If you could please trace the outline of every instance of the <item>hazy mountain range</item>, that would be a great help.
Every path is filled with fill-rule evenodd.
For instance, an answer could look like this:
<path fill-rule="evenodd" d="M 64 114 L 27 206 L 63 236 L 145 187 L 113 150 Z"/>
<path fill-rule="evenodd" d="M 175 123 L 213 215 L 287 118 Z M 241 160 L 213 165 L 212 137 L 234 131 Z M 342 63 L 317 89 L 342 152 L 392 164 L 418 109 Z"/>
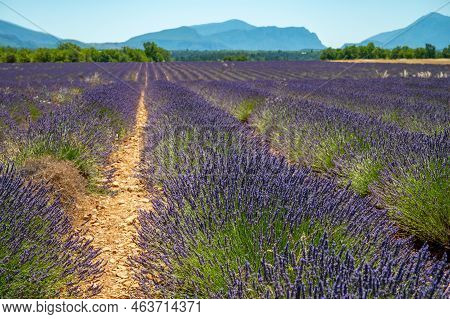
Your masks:
<path fill-rule="evenodd" d="M 365 45 L 371 42 L 380 47 L 389 48 L 406 45 L 413 48 L 424 47 L 426 43 L 432 44 L 439 49 L 446 47 L 450 44 L 450 17 L 437 13 L 431 13 L 424 16 L 404 28 L 381 33 L 373 36 L 355 45 Z M 348 43 L 343 46 L 349 45 Z"/>
<path fill-rule="evenodd" d="M 325 47 L 316 34 L 303 27 L 291 27 L 281 28 L 273 26 L 263 27 L 257 27 L 236 19 L 219 23 L 215 23 L 187 26 L 139 35 L 124 42 L 98 43 L 85 43 L 75 40 L 58 38 L 45 33 L 35 31 L 4 21 L 0 20 L 0 45 L 5 46 L 30 48 L 47 47 L 56 47 L 59 42 L 72 42 L 83 47 L 95 47 L 100 49 L 109 48 L 119 48 L 125 46 L 141 48 L 143 43 L 149 41 L 154 41 L 159 45 L 170 50 L 225 50 L 229 49 L 254 50 L 286 50 L 321 49 Z M 403 29 L 381 33 L 365 40 L 356 45 L 372 42 L 380 46 L 388 42 L 385 47 L 390 48 L 400 45 L 407 45 L 411 47 L 420 47 L 428 43 L 434 44 L 438 48 L 446 47 L 450 42 L 450 17 L 435 13 L 420 18 L 420 19 Z"/>

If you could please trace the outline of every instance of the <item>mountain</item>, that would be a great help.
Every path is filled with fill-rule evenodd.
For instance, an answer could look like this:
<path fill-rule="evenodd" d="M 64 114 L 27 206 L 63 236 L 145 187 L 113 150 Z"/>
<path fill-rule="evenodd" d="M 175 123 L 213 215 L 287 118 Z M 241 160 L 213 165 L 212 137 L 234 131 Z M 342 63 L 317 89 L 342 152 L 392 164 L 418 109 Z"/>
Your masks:
<path fill-rule="evenodd" d="M 183 50 L 187 49 L 194 50 L 216 50 L 225 49 L 225 46 L 212 40 L 207 39 L 201 35 L 194 29 L 190 27 L 180 27 L 178 28 L 165 30 L 146 34 L 134 37 L 123 43 L 123 45 L 136 48 L 142 48 L 144 42 L 154 41 L 160 46 L 169 50 Z"/>
<path fill-rule="evenodd" d="M 50 47 L 56 47 L 59 42 L 71 42 L 83 47 L 94 47 L 98 49 L 119 48 L 126 46 L 137 48 L 142 48 L 143 42 L 154 41 L 159 45 L 169 50 L 240 50 L 286 50 L 319 49 L 325 48 L 317 35 L 302 27 L 293 27 L 281 28 L 273 26 L 263 27 L 257 27 L 240 20 L 234 19 L 225 22 L 186 26 L 149 33 L 133 37 L 124 42 L 90 43 L 85 43 L 75 40 L 62 39 L 40 32 L 35 31 L 4 21 L 0 20 L 0 46 L 23 47 L 27 48 Z M 420 18 L 406 28 L 380 33 L 354 45 L 365 45 L 371 41 L 378 46 L 389 48 L 406 45 L 413 48 L 424 47 L 426 43 L 430 43 L 441 49 L 448 46 L 450 42 L 450 17 L 437 13 L 431 13 Z"/>
<path fill-rule="evenodd" d="M 249 30 L 232 30 L 211 35 L 209 39 L 216 41 L 225 45 L 227 49 L 233 49 L 237 50 L 241 49 L 246 50 L 289 50 L 312 49 L 324 49 L 323 45 L 315 33 L 311 33 L 306 29 L 302 27 L 290 27 L 286 28 L 270 27 L 256 27 Z"/>
<path fill-rule="evenodd" d="M 303 27 L 290 27 L 286 28 L 270 27 L 259 27 L 253 26 L 243 21 L 234 19 L 219 23 L 213 23 L 182 27 L 144 34 L 131 38 L 125 42 L 109 43 L 85 43 L 75 40 L 64 40 L 40 32 L 34 31 L 0 20 L 0 45 L 6 46 L 31 48 L 44 47 L 56 47 L 59 42 L 71 42 L 83 47 L 94 47 L 99 49 L 128 47 L 141 48 L 144 42 L 152 41 L 169 50 L 221 50 L 232 49 L 255 50 L 286 50 L 319 49 L 325 48 L 317 36 Z"/>
<path fill-rule="evenodd" d="M 159 45 L 170 50 L 219 50 L 232 49 L 255 50 L 289 50 L 312 49 L 323 49 L 323 45 L 315 34 L 302 27 L 291 27 L 287 28 L 269 27 L 257 27 L 240 20 L 231 20 L 220 23 L 214 23 L 182 27 L 141 35 L 130 39 L 122 44 L 132 47 L 142 47 L 143 42 L 154 41 Z"/>
<path fill-rule="evenodd" d="M 404 28 L 381 33 L 371 37 L 355 45 L 366 45 L 370 42 L 372 42 L 377 46 L 382 46 L 391 49 L 397 46 L 408 46 L 413 48 L 424 47 L 427 42 L 437 47 L 435 48 L 442 49 L 446 47 L 450 44 L 450 17 L 437 13 L 431 13 L 420 18 L 411 24 Z M 349 44 L 343 45 L 348 47 Z"/>
<path fill-rule="evenodd" d="M 12 23 L 0 20 L 0 45 L 4 46 L 19 47 L 31 48 L 46 47 L 56 47 L 60 39 L 45 33 L 34 31 L 17 25 Z"/>
<path fill-rule="evenodd" d="M 122 44 L 132 47 L 142 47 L 143 42 L 154 41 L 159 45 L 170 50 L 218 50 L 231 49 L 254 50 L 289 50 L 312 49 L 323 49 L 323 45 L 315 34 L 302 27 L 291 27 L 287 28 L 269 27 L 256 27 L 239 20 L 230 20 L 225 22 L 184 27 L 146 34 L 134 37 Z"/>
<path fill-rule="evenodd" d="M 214 23 L 204 24 L 191 26 L 189 27 L 197 31 L 197 33 L 203 36 L 206 36 L 219 33 L 235 30 L 248 31 L 256 28 L 256 27 L 245 22 L 237 19 L 233 19 L 220 23 Z"/>

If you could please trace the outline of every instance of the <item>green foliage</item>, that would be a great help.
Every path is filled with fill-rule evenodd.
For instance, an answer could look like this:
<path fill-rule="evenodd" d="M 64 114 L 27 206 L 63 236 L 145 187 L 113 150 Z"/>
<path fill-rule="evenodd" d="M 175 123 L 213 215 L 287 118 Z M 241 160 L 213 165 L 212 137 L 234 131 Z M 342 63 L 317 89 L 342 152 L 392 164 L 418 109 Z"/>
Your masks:
<path fill-rule="evenodd" d="M 82 176 L 88 180 L 88 185 L 91 190 L 95 190 L 96 180 L 100 175 L 98 164 L 96 159 L 92 157 L 88 148 L 78 141 L 76 137 L 68 137 L 64 140 L 53 140 L 50 138 L 42 137 L 28 142 L 28 144 L 21 146 L 18 155 L 17 153 L 13 160 L 20 167 L 27 159 L 36 159 L 48 155 L 60 160 L 67 160 L 72 162 L 80 172 Z"/>
<path fill-rule="evenodd" d="M 251 114 L 255 107 L 261 100 L 259 99 L 247 99 L 243 101 L 233 110 L 233 114 L 236 118 L 242 122 L 248 122 L 248 120 Z"/>
<path fill-rule="evenodd" d="M 430 44 L 426 44 L 425 48 L 426 54 L 426 58 L 436 58 L 436 50 L 435 46 L 434 46 Z"/>
<path fill-rule="evenodd" d="M 178 61 L 243 61 L 244 56 L 246 61 L 290 61 L 313 60 L 319 60 L 320 50 L 286 51 L 257 51 L 235 50 L 218 50 L 214 51 L 184 50 L 171 51 L 173 60 Z"/>
<path fill-rule="evenodd" d="M 127 133 L 126 124 L 119 112 L 115 111 L 110 108 L 106 106 L 98 106 L 96 110 L 96 114 L 99 119 L 109 123 L 109 124 L 114 131 L 117 135 L 119 139 L 124 137 Z"/>
<path fill-rule="evenodd" d="M 16 63 L 17 61 L 16 56 L 13 54 L 7 54 L 5 57 L 5 62 L 8 63 Z"/>
<path fill-rule="evenodd" d="M 30 120 L 35 121 L 41 117 L 43 113 L 41 109 L 31 101 L 23 101 L 10 106 L 8 112 L 11 117 L 15 122 L 15 123 L 21 127 L 27 127 Z"/>
<path fill-rule="evenodd" d="M 450 248 L 450 190 L 448 182 L 450 178 L 450 170 L 447 163 L 443 162 L 432 162 L 420 169 L 420 174 L 410 171 L 400 170 L 397 172 L 392 172 L 392 177 L 386 182 L 382 184 L 376 183 L 375 190 L 381 198 L 390 211 L 391 218 L 396 221 L 401 228 L 408 233 L 413 235 L 422 240 L 437 243 Z"/>
<path fill-rule="evenodd" d="M 150 62 L 161 62 L 170 61 L 170 52 L 162 48 L 157 46 L 158 45 L 154 42 L 145 42 L 143 45 L 145 54 Z"/>
<path fill-rule="evenodd" d="M 222 59 L 225 61 L 247 61 L 248 59 L 248 57 L 246 55 L 242 54 L 240 55 L 234 55 L 226 56 Z"/>
<path fill-rule="evenodd" d="M 3 298 L 53 298 L 60 295 L 71 279 L 71 276 L 64 275 L 65 268 L 61 267 L 54 267 L 53 260 L 38 258 L 23 258 L 29 250 L 33 250 L 33 254 L 45 256 L 48 246 L 36 245 L 34 238 L 30 238 L 22 243 L 16 254 L 11 256 L 8 247 L 4 246 L 0 246 L 0 260 L 2 260 L 2 276 L 0 276 L 0 295 Z M 51 227 L 48 222 L 39 217 L 34 217 L 25 224 L 26 231 L 34 229 L 42 236 L 48 236 L 48 245 L 54 245 L 54 241 L 50 237 L 47 228 Z M 3 226 L 2 237 L 6 239 L 14 235 L 8 232 L 7 224 L 0 222 L 0 226 Z M 36 280 L 36 269 L 41 269 L 46 275 L 45 280 Z M 0 211 L 3 209 L 8 209 L 9 203 L 6 201 L 0 205 Z M 33 207 L 37 210 L 41 207 Z M 41 237 L 40 242 L 45 240 Z M 16 294 L 20 291 L 20 295 Z"/>
<path fill-rule="evenodd" d="M 313 152 L 312 167 L 316 170 L 325 172 L 334 167 L 335 163 L 334 162 L 336 158 L 345 153 L 346 146 L 348 146 L 355 143 L 355 138 L 352 134 L 347 134 L 344 132 L 338 132 L 336 133 L 324 138 L 320 141 Z"/>
<path fill-rule="evenodd" d="M 442 57 L 445 58 L 450 58 L 450 43 L 447 47 L 442 50 Z"/>
<path fill-rule="evenodd" d="M 351 183 L 351 187 L 355 192 L 361 196 L 365 196 L 369 194 L 369 186 L 378 180 L 381 171 L 383 167 L 383 165 L 371 158 L 366 158 L 364 159 L 358 159 L 352 166 L 351 164 L 351 169 L 348 173 L 348 179 Z"/>
<path fill-rule="evenodd" d="M 276 207 L 271 207 L 260 213 L 261 217 L 251 221 L 246 217 L 245 208 L 239 207 L 236 202 L 236 210 L 240 211 L 234 220 L 220 225 L 212 223 L 207 226 L 215 235 L 207 237 L 201 230 L 189 244 L 191 253 L 180 262 L 175 264 L 174 273 L 186 285 L 177 287 L 177 297 L 182 297 L 191 294 L 195 286 L 198 297 L 203 298 L 220 293 L 225 293 L 229 285 L 227 272 L 238 273 L 240 266 L 247 262 L 256 273 L 261 267 L 261 259 L 270 264 L 274 264 L 274 243 L 280 252 L 288 245 L 299 259 L 303 254 L 301 242 L 306 246 L 310 244 L 317 244 L 326 230 L 326 224 L 317 224 L 311 225 L 310 220 L 306 219 L 301 223 L 292 226 L 287 230 L 281 212 L 276 219 L 272 218 Z M 343 246 L 350 247 L 359 239 L 345 235 L 343 226 L 327 231 L 330 239 L 338 249 Z M 184 214 L 188 214 L 194 218 L 202 213 L 201 209 L 193 211 L 190 206 L 186 204 Z M 260 243 L 259 238 L 260 233 L 271 234 L 270 238 L 274 238 L 277 242 L 267 241 Z M 248 290 L 246 294 L 247 298 L 255 298 L 259 295 L 257 291 Z M 292 269 L 290 275 L 292 280 L 295 280 L 296 270 Z M 259 248 L 262 243 L 263 249 Z M 256 283 L 257 278 L 253 278 Z"/>
<path fill-rule="evenodd" d="M 321 171 L 326 171 L 334 167 L 334 159 L 338 156 L 344 153 L 344 146 L 339 137 L 340 136 L 331 137 L 324 140 L 320 142 L 316 149 L 314 153 L 314 161 L 311 166 L 316 170 Z"/>
<path fill-rule="evenodd" d="M 292 132 L 292 141 L 290 147 L 287 148 L 287 157 L 290 162 L 298 163 L 301 162 L 304 156 L 304 138 L 301 133 L 297 132 Z"/>
<path fill-rule="evenodd" d="M 26 49 L 21 49 L 6 47 L 0 47 L 0 63 L 4 62 L 9 63 L 48 62 L 141 62 L 156 61 L 156 59 L 163 61 L 170 61 L 170 53 L 162 48 L 156 47 L 157 53 L 157 58 L 148 59 L 144 50 L 125 47 L 118 49 L 112 49 L 98 50 L 94 48 L 82 48 L 73 43 L 63 42 L 56 48 L 39 48 L 34 50 Z"/>
<path fill-rule="evenodd" d="M 42 116 L 42 111 L 35 105 L 30 103 L 29 105 L 28 103 L 28 109 L 30 117 L 32 121 L 36 121 L 38 119 Z"/>
<path fill-rule="evenodd" d="M 262 134 L 266 134 L 269 130 L 269 129 L 275 125 L 274 116 L 272 113 L 272 110 L 268 109 L 264 109 L 252 122 L 251 124 L 256 128 L 258 132 Z"/>
<path fill-rule="evenodd" d="M 385 122 L 389 122 L 393 123 L 400 124 L 401 120 L 402 120 L 401 115 L 397 109 L 393 109 L 391 110 L 387 110 L 382 114 L 381 119 Z"/>
<path fill-rule="evenodd" d="M 52 49 L 40 48 L 33 52 L 32 58 L 32 62 L 54 62 L 54 60 L 52 57 Z M 55 53 L 58 51 L 54 51 Z"/>
<path fill-rule="evenodd" d="M 378 47 L 375 47 L 373 43 L 369 43 L 365 46 L 361 46 L 351 45 L 341 49 L 328 48 L 321 51 L 320 59 L 325 60 L 342 60 L 365 59 L 410 59 L 415 58 L 419 59 L 446 58 L 450 57 L 449 52 L 450 45 L 441 52 L 437 52 L 435 47 L 430 44 L 426 44 L 425 48 L 418 48 L 414 49 L 406 46 L 401 47 L 399 46 L 392 49 L 386 49 Z"/>
<path fill-rule="evenodd" d="M 208 131 L 199 130 L 195 128 L 186 128 L 178 130 L 172 132 L 159 141 L 152 153 L 156 160 L 148 164 L 154 172 L 155 177 L 154 180 L 159 181 L 165 179 L 183 172 L 193 171 L 201 169 L 201 164 L 204 154 L 200 149 L 206 148 L 212 152 L 216 152 L 220 154 L 228 154 L 233 144 L 240 142 L 227 132 L 221 132 L 212 134 Z M 195 148 L 195 156 L 185 156 L 186 152 L 192 152 Z"/>

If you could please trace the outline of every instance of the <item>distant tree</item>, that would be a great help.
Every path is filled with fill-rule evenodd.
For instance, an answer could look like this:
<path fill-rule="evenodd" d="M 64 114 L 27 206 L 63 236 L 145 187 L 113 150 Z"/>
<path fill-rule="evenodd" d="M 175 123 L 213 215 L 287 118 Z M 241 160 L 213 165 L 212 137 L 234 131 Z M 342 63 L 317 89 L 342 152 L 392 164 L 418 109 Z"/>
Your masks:
<path fill-rule="evenodd" d="M 82 61 L 83 57 L 82 52 L 82 48 L 79 46 L 73 43 L 67 42 L 61 42 L 58 46 L 56 50 L 54 52 L 54 62 L 78 62 Z"/>
<path fill-rule="evenodd" d="M 144 50 L 144 51 L 147 57 L 151 62 L 155 61 L 155 57 L 157 56 L 157 46 L 155 42 L 146 42 L 143 44 Z"/>
<path fill-rule="evenodd" d="M 387 59 L 385 58 L 393 59 L 430 58 L 445 57 L 449 57 L 450 45 L 441 51 L 436 50 L 435 46 L 428 44 L 423 48 L 416 48 L 414 49 L 407 46 L 398 46 L 392 49 L 387 49 L 376 47 L 373 43 L 369 43 L 365 46 L 356 46 L 354 45 L 348 46 L 342 49 L 338 49 L 328 48 L 321 51 L 320 58 L 324 60 L 354 59 Z"/>
<path fill-rule="evenodd" d="M 447 47 L 442 50 L 442 57 L 445 58 L 450 58 L 450 45 L 447 46 Z"/>
<path fill-rule="evenodd" d="M 122 49 L 123 53 L 129 57 L 131 61 L 140 62 L 144 62 L 148 61 L 148 59 L 144 51 L 143 51 L 139 49 L 135 49 L 127 47 L 123 47 Z"/>
<path fill-rule="evenodd" d="M 365 54 L 361 54 L 361 59 L 362 58 L 363 58 L 362 56 L 367 56 L 364 58 L 369 59 L 373 59 L 376 58 L 375 55 L 375 46 L 373 42 L 369 42 L 366 47 L 366 51 Z"/>
<path fill-rule="evenodd" d="M 43 48 L 39 48 L 33 52 L 33 59 L 32 57 L 33 62 L 52 62 L 52 53 L 51 49 Z"/>
<path fill-rule="evenodd" d="M 31 55 L 32 51 L 28 49 L 21 49 L 17 52 L 16 57 L 17 55 L 17 62 L 22 63 L 27 63 L 31 62 Z"/>
<path fill-rule="evenodd" d="M 320 59 L 325 60 L 336 60 L 337 58 L 337 50 L 334 49 L 330 47 L 321 51 Z"/>
<path fill-rule="evenodd" d="M 359 58 L 359 50 L 357 46 L 353 45 L 349 46 L 348 46 L 343 49 L 343 59 L 350 60 Z"/>
<path fill-rule="evenodd" d="M 99 51 L 94 48 L 87 48 L 82 50 L 82 61 L 87 62 L 93 62 L 98 61 Z"/>
<path fill-rule="evenodd" d="M 57 48 L 57 49 L 62 50 L 66 50 L 81 51 L 81 47 L 73 43 L 69 42 L 60 42 Z"/>
<path fill-rule="evenodd" d="M 427 43 L 425 46 L 425 58 L 436 58 L 436 50 L 435 46 L 432 45 Z"/>
<path fill-rule="evenodd" d="M 154 42 L 145 42 L 143 45 L 145 54 L 150 62 L 159 62 L 170 61 L 170 52 L 162 48 L 158 47 L 156 43 Z"/>
<path fill-rule="evenodd" d="M 247 61 L 248 59 L 249 58 L 245 55 L 241 54 L 242 55 L 234 55 L 226 56 L 222 59 L 225 61 Z"/>
<path fill-rule="evenodd" d="M 414 58 L 421 59 L 426 58 L 426 49 L 424 48 L 417 48 L 415 49 L 414 50 Z"/>
<path fill-rule="evenodd" d="M 17 62 L 16 55 L 14 53 L 11 53 L 7 54 L 5 59 L 6 63 L 15 63 Z"/>
<path fill-rule="evenodd" d="M 377 47 L 376 46 L 372 53 L 374 58 L 377 59 L 386 59 L 388 56 L 389 52 L 387 52 L 387 50 Z"/>
<path fill-rule="evenodd" d="M 262 51 L 232 50 L 202 51 L 204 50 L 177 50 L 175 51 L 171 51 L 171 59 L 178 61 L 222 61 L 227 57 L 244 55 L 248 61 L 272 61 L 279 60 L 288 61 L 311 60 L 316 60 L 320 58 L 321 51 L 317 50 L 285 51 L 280 50 L 272 51 Z"/>

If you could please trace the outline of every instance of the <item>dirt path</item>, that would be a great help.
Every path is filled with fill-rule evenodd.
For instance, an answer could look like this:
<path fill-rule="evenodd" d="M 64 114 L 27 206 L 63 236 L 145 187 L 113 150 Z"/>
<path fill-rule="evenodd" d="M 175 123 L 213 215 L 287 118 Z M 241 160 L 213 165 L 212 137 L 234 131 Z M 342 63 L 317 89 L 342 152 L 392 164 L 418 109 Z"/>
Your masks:
<path fill-rule="evenodd" d="M 103 287 L 102 291 L 96 298 L 130 298 L 137 285 L 133 276 L 132 270 L 128 263 L 128 258 L 138 253 L 138 248 L 133 241 L 136 231 L 135 226 L 139 209 L 152 209 L 149 197 L 143 184 L 136 176 L 144 141 L 144 127 L 147 121 L 147 110 L 145 104 L 145 93 L 147 85 L 146 79 L 145 87 L 142 91 L 139 101 L 134 131 L 127 137 L 110 157 L 110 166 L 105 169 L 115 169 L 111 184 L 113 188 L 114 194 L 110 196 L 93 196 L 86 200 L 86 205 L 82 205 L 82 209 L 85 213 L 83 218 L 87 221 L 84 227 L 88 235 L 94 238 L 93 245 L 102 249 L 100 257 L 106 261 L 105 271 L 99 282 Z"/>

